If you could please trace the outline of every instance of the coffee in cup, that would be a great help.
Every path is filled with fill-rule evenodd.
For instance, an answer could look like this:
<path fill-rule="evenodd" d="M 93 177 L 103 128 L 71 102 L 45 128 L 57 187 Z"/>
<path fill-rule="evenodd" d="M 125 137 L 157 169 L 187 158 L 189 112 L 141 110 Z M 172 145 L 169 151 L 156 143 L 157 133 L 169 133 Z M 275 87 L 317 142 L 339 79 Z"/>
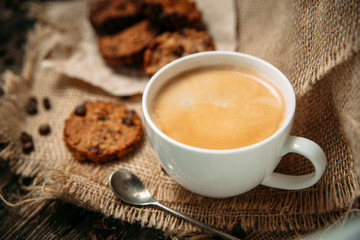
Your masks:
<path fill-rule="evenodd" d="M 259 74 L 250 69 L 227 66 L 208 66 L 190 70 L 173 77 L 157 93 L 152 106 L 152 119 L 163 133 L 177 141 L 195 147 L 209 149 L 233 149 L 252 145 L 269 137 L 279 129 L 285 116 L 285 101 L 280 91 L 269 81 Z"/>

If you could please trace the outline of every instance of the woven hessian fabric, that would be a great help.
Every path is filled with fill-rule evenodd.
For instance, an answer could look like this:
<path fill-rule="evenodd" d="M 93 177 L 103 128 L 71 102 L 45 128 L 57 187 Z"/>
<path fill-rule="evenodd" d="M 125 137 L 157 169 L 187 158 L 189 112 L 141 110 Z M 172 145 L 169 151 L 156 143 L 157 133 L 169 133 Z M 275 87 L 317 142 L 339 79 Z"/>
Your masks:
<path fill-rule="evenodd" d="M 83 3 L 74 4 L 73 11 L 58 19 L 57 27 L 41 18 L 29 36 L 22 74 L 18 76 L 8 72 L 3 76 L 6 95 L 0 99 L 0 141 L 9 141 L 7 148 L 0 152 L 0 157 L 9 161 L 15 173 L 36 178 L 28 196 L 36 202 L 54 199 L 60 199 L 131 223 L 138 222 L 144 226 L 159 228 L 174 238 L 203 236 L 205 232 L 194 226 L 158 209 L 145 207 L 141 208 L 128 205 L 118 200 L 108 187 L 108 178 L 111 172 L 120 168 L 129 169 L 139 176 L 155 198 L 166 205 L 217 228 L 242 234 L 247 239 L 292 239 L 331 225 L 340 220 L 353 209 L 357 207 L 356 203 L 359 196 L 360 143 L 360 18 L 358 1 L 298 1 L 238 0 L 234 6 L 237 14 L 237 51 L 254 55 L 268 61 L 277 67 L 289 78 L 297 94 L 297 107 L 292 135 L 308 138 L 318 143 L 325 151 L 328 163 L 325 173 L 317 184 L 304 190 L 288 191 L 260 186 L 239 196 L 226 199 L 213 199 L 200 196 L 183 189 L 163 172 L 145 135 L 138 149 L 122 159 L 101 165 L 75 162 L 63 142 L 64 119 L 82 102 L 92 100 L 104 100 L 122 102 L 142 116 L 141 105 L 139 99 L 114 97 L 79 80 L 63 76 L 39 66 L 39 61 L 44 58 L 44 51 L 53 37 L 61 30 L 61 24 L 67 24 L 76 14 L 81 15 Z M 283 158 L 276 171 L 299 175 L 313 171 L 312 165 L 304 158 L 294 154 L 289 154 Z M 49 112 L 40 107 L 37 115 L 29 116 L 22 110 L 28 96 L 35 96 L 40 100 L 44 97 L 50 97 L 53 107 Z M 35 151 L 28 155 L 22 154 L 19 136 L 23 130 L 34 136 Z M 53 132 L 46 137 L 38 135 L 38 127 L 44 123 L 49 123 Z M 69 36 L 70 41 L 76 38 Z"/>

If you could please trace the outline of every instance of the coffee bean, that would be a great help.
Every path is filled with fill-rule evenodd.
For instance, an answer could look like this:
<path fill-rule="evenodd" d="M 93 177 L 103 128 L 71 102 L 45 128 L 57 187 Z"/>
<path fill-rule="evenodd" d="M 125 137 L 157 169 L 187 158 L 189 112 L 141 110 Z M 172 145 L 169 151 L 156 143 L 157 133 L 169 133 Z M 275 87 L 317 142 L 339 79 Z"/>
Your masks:
<path fill-rule="evenodd" d="M 77 107 L 76 106 L 75 113 L 76 115 L 81 116 L 85 116 L 86 114 L 86 109 L 85 105 L 81 105 Z"/>
<path fill-rule="evenodd" d="M 24 143 L 22 147 L 23 153 L 28 154 L 34 150 L 34 145 L 32 141 L 30 142 L 28 142 Z"/>
<path fill-rule="evenodd" d="M 133 126 L 134 124 L 133 120 L 130 118 L 126 118 L 126 117 L 122 119 L 122 123 L 128 126 Z"/>
<path fill-rule="evenodd" d="M 0 97 L 4 95 L 5 95 L 5 90 L 4 92 L 3 88 L 0 87 Z"/>
<path fill-rule="evenodd" d="M 32 136 L 26 133 L 27 132 L 22 132 L 20 138 L 21 138 L 22 146 L 23 153 L 28 154 L 34 150 L 34 147 L 33 140 Z"/>
<path fill-rule="evenodd" d="M 22 132 L 20 137 L 21 139 L 21 141 L 23 144 L 27 142 L 32 142 L 33 140 L 32 136 L 26 133 L 27 132 Z"/>
<path fill-rule="evenodd" d="M 49 98 L 45 97 L 44 99 L 43 97 L 43 105 L 46 110 L 50 110 L 51 108 L 51 104 Z"/>
<path fill-rule="evenodd" d="M 39 133 L 44 136 L 45 136 L 49 134 L 50 134 L 51 130 L 50 126 L 48 124 L 44 124 L 40 126 L 39 129 Z"/>
<path fill-rule="evenodd" d="M 28 100 L 27 104 L 25 105 L 25 109 L 28 114 L 33 115 L 37 114 L 38 113 L 37 104 L 37 99 L 34 97 L 30 97 Z"/>

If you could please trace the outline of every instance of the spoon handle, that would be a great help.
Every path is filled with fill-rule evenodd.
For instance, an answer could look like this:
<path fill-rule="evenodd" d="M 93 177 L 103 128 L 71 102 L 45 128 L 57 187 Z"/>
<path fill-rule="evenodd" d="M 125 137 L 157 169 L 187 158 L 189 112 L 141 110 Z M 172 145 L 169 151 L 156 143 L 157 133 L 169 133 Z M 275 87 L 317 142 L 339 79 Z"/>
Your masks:
<path fill-rule="evenodd" d="M 230 235 L 226 233 L 216 229 L 206 224 L 187 216 L 162 204 L 158 202 L 155 202 L 154 205 L 164 210 L 169 212 L 174 215 L 190 222 L 213 233 L 214 234 L 221 237 L 225 239 L 232 240 L 240 240 L 240 239 Z"/>

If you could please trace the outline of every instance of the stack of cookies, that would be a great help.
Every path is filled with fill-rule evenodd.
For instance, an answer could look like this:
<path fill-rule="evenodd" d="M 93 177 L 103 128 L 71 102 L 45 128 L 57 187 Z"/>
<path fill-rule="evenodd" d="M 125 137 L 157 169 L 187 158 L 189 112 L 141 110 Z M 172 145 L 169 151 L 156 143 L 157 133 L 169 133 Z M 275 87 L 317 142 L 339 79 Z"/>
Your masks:
<path fill-rule="evenodd" d="M 148 76 L 152 76 L 156 72 L 163 66 L 172 61 L 183 56 L 198 52 L 215 50 L 214 42 L 211 37 L 204 29 L 201 17 L 201 12 L 196 8 L 195 3 L 189 0 L 101 0 L 92 7 L 90 14 L 90 20 L 94 28 L 98 34 L 98 46 L 101 54 L 106 63 L 112 66 L 136 65 L 142 65 L 144 71 Z"/>

